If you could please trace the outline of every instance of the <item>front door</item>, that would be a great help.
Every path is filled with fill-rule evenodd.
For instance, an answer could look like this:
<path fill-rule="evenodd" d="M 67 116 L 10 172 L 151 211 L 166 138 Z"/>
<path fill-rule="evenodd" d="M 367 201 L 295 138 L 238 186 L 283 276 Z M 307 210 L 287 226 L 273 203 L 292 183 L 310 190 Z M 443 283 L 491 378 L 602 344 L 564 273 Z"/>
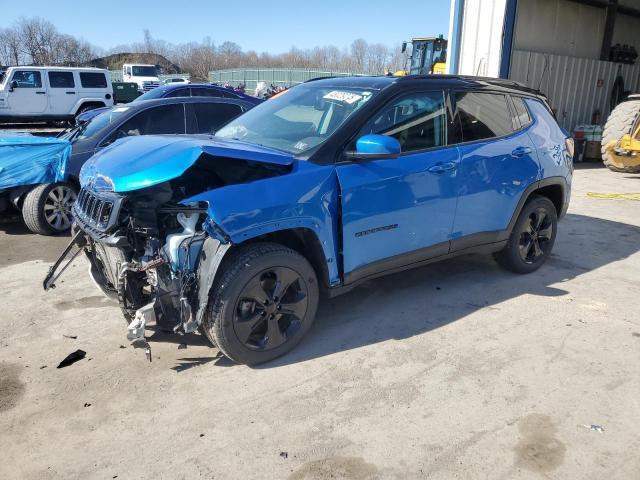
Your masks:
<path fill-rule="evenodd" d="M 446 121 L 444 95 L 442 91 L 408 93 L 389 102 L 365 126 L 357 136 L 373 133 L 395 136 L 401 144 L 401 156 L 395 159 L 358 161 L 337 165 L 337 172 L 341 190 L 345 284 L 379 272 L 397 268 L 448 252 L 456 205 L 457 173 L 459 155 L 456 147 L 446 147 Z"/>
<path fill-rule="evenodd" d="M 12 115 L 29 116 L 27 115 L 45 114 L 47 107 L 47 96 L 40 70 L 20 69 L 14 71 L 9 84 L 16 82 L 17 86 L 13 88 L 13 92 L 8 92 L 8 102 Z"/>

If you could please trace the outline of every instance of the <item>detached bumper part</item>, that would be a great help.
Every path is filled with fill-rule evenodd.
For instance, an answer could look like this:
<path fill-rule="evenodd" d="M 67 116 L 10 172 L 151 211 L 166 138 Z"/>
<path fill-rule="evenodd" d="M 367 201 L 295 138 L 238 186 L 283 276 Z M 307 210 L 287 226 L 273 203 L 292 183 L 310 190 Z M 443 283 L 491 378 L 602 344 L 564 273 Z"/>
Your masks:
<path fill-rule="evenodd" d="M 137 348 L 144 348 L 147 359 L 152 362 L 150 345 L 148 343 L 145 338 L 145 328 L 148 322 L 156 322 L 155 307 L 155 301 L 144 306 L 137 310 L 134 318 L 131 322 L 128 327 L 127 339 L 131 341 L 132 345 Z"/>

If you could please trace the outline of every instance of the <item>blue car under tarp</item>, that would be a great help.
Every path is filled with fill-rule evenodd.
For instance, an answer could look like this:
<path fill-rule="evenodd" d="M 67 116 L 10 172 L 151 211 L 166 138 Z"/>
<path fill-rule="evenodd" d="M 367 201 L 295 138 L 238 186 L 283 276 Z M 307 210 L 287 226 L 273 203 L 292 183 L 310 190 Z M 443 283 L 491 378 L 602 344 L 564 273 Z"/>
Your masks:
<path fill-rule="evenodd" d="M 23 186 L 64 181 L 67 161 L 71 153 L 71 143 L 66 140 L 50 137 L 39 137 L 28 134 L 21 134 L 14 132 L 6 132 L 0 131 L 0 190 Z"/>

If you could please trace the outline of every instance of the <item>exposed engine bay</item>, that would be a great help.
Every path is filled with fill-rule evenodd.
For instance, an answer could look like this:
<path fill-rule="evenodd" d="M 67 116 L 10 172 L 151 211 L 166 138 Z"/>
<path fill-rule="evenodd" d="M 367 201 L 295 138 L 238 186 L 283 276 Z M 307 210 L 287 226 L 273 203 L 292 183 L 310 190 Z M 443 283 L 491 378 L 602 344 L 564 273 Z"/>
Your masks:
<path fill-rule="evenodd" d="M 74 206 L 74 234 L 72 242 L 52 268 L 44 282 L 45 289 L 55 287 L 55 281 L 78 252 L 61 268 L 62 261 L 72 252 L 74 245 L 84 252 L 90 263 L 90 272 L 94 281 L 105 294 L 117 300 L 129 327 L 128 337 L 132 342 L 144 340 L 144 324 L 154 321 L 178 333 L 189 333 L 198 330 L 207 306 L 208 295 L 218 266 L 231 242 L 225 233 L 209 216 L 207 202 L 190 202 L 189 198 L 206 191 L 236 184 L 251 182 L 288 173 L 291 166 L 271 164 L 213 156 L 203 153 L 198 160 L 179 177 L 147 188 L 120 193 L 88 186 L 83 187 Z"/>

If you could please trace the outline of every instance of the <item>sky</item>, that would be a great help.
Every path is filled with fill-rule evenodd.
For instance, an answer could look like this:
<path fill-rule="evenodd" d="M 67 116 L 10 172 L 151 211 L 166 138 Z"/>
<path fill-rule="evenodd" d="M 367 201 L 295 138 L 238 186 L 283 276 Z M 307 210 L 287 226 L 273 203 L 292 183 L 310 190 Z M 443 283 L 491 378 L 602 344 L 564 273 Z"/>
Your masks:
<path fill-rule="evenodd" d="M 254 50 L 258 52 L 281 53 L 289 50 L 291 46 L 306 48 L 322 45 L 335 45 L 340 48 L 348 46 L 355 38 L 362 38 L 371 43 L 381 43 L 391 47 L 412 37 L 448 35 L 450 0 L 428 0 L 403 2 L 386 0 L 324 0 L 312 2 L 301 0 L 254 1 L 158 0 L 148 2 L 116 0 L 98 2 L 94 0 L 31 0 L 24 3 L 12 0 L 0 0 L 0 28 L 7 27 L 21 17 L 38 16 L 50 21 L 62 32 L 83 38 L 96 46 L 107 50 L 118 45 L 143 41 L 143 29 L 149 29 L 152 37 L 174 43 L 198 42 L 208 36 L 218 45 L 227 40 L 237 43 L 245 50 Z"/>

